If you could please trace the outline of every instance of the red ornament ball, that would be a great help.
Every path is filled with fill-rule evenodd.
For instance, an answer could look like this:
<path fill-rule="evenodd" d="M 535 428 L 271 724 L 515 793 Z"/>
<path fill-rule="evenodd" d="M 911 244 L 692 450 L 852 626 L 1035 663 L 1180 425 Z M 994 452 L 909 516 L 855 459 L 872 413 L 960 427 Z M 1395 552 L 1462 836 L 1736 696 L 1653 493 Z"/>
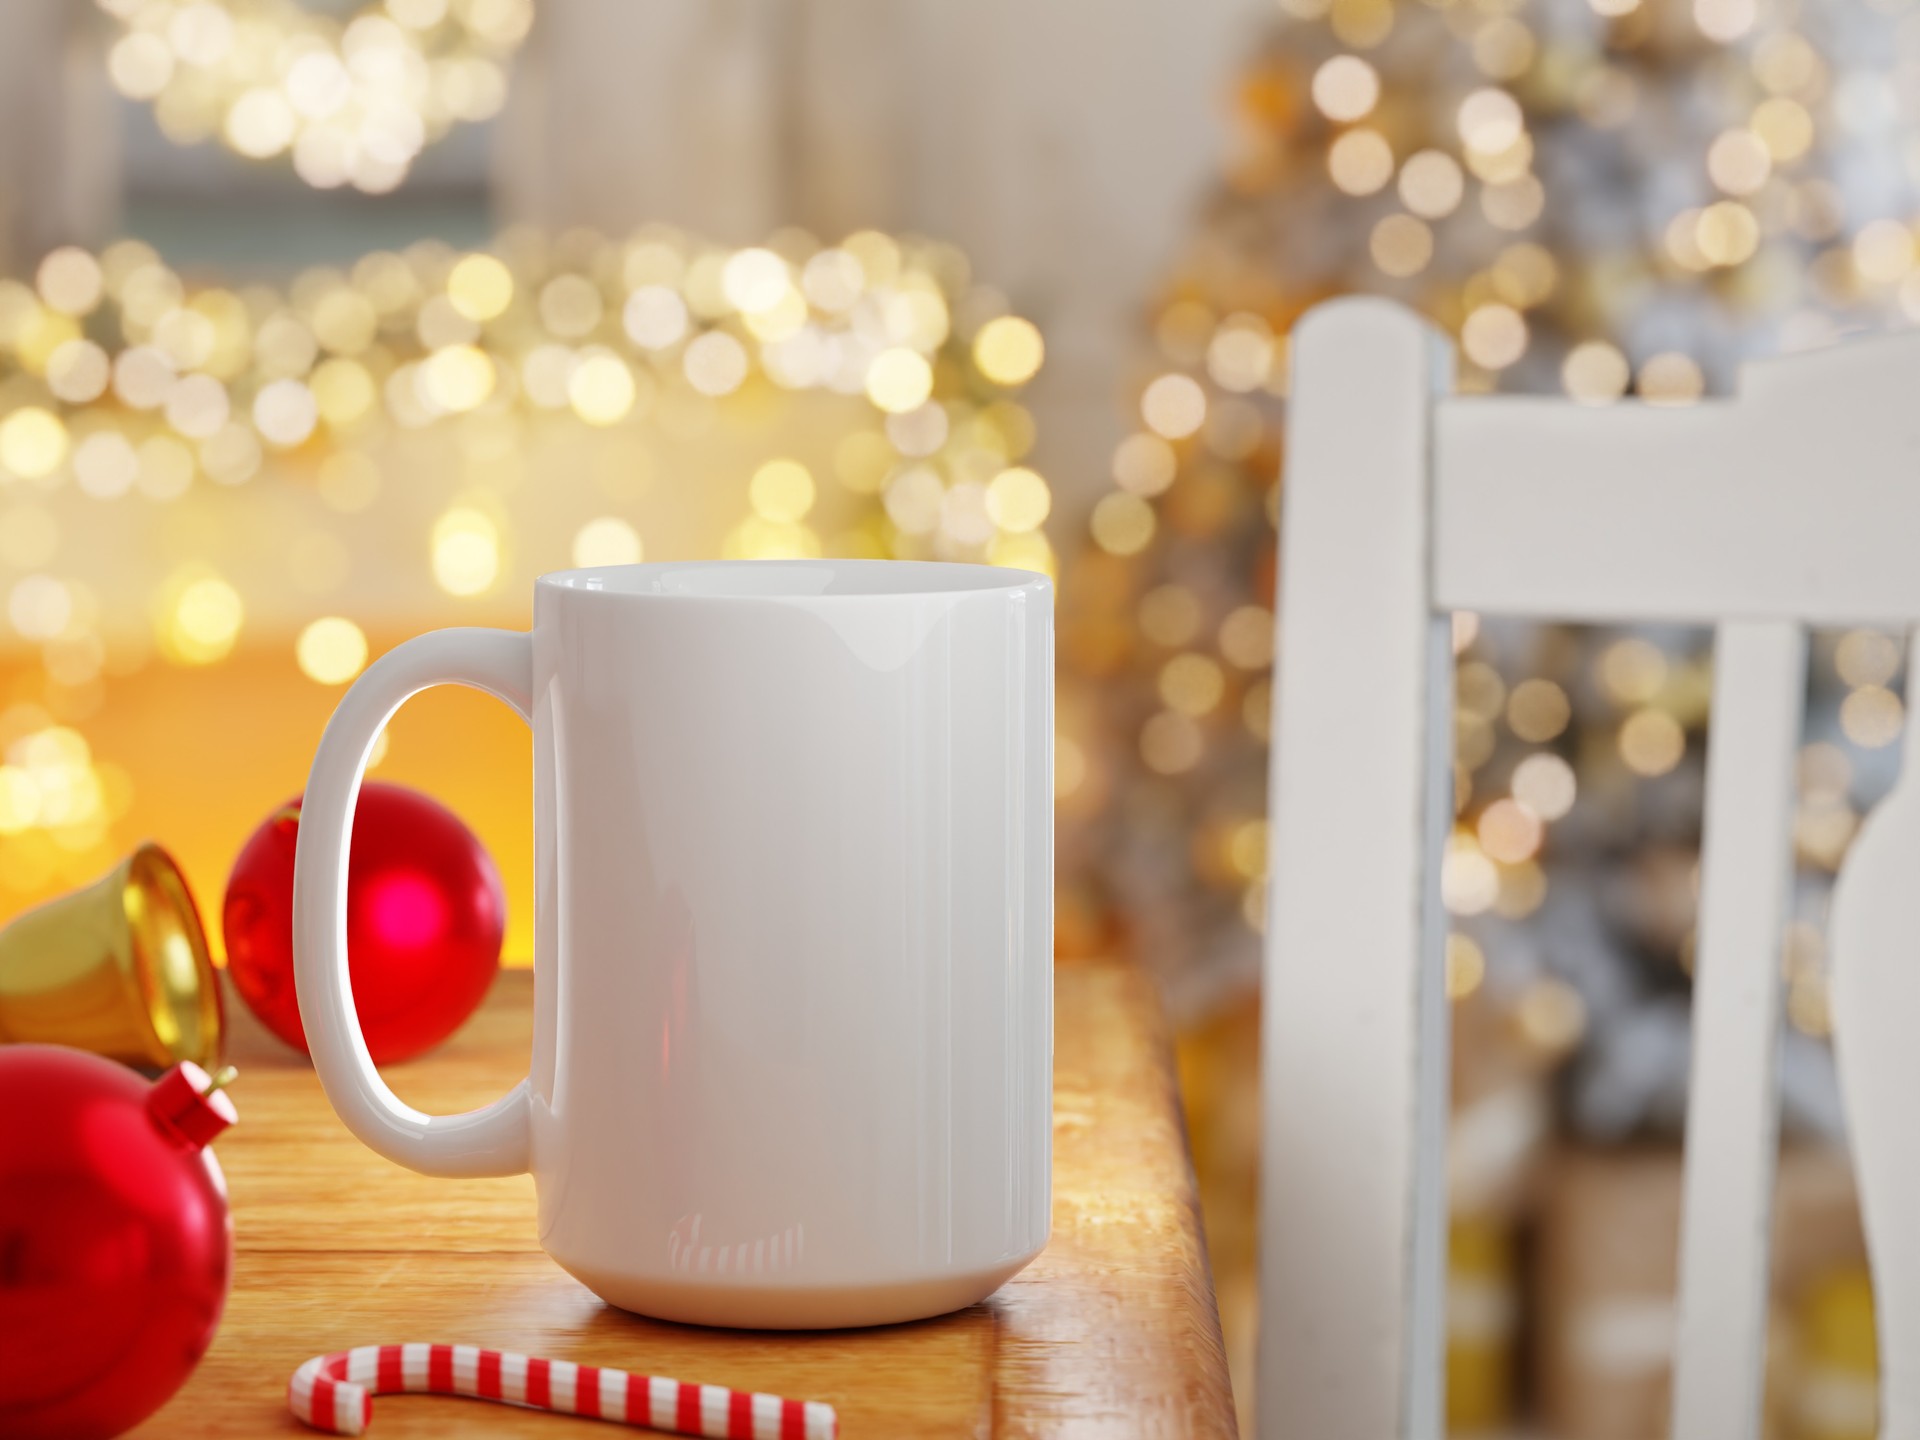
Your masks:
<path fill-rule="evenodd" d="M 235 1119 L 232 1101 L 214 1092 L 200 1067 L 184 1063 L 153 1084 L 118 1063 L 63 1046 L 0 1045 L 0 1434 L 15 1440 L 82 1440 L 119 1435 L 158 1409 L 186 1380 L 212 1341 L 227 1295 L 233 1260 L 232 1226 L 221 1171 L 205 1144 Z"/>
<path fill-rule="evenodd" d="M 415 1057 L 447 1038 L 478 1006 L 498 972 L 506 905 L 496 867 L 476 837 L 449 809 L 422 795 L 394 784 L 365 783 L 355 811 L 348 871 L 347 928 L 350 977 L 357 1013 L 372 1059 L 384 1064 Z M 298 1008 L 292 958 L 292 892 L 300 802 L 294 801 L 264 822 L 241 850 L 229 881 L 222 914 L 229 978 L 251 1010 L 279 1037 L 303 1051 L 307 1048 Z"/>

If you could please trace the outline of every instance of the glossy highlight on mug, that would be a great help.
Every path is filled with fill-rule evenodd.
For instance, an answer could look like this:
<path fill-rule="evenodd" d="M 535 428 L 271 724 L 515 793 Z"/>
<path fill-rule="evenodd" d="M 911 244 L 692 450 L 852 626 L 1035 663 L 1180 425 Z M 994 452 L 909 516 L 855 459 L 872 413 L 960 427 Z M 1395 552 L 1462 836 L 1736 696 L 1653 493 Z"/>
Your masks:
<path fill-rule="evenodd" d="M 677 1221 L 667 1239 L 669 1267 L 684 1272 L 745 1274 L 789 1269 L 805 1260 L 805 1226 L 797 1222 L 770 1236 L 719 1244 L 704 1242 L 701 1232 L 703 1216 L 697 1213 Z"/>

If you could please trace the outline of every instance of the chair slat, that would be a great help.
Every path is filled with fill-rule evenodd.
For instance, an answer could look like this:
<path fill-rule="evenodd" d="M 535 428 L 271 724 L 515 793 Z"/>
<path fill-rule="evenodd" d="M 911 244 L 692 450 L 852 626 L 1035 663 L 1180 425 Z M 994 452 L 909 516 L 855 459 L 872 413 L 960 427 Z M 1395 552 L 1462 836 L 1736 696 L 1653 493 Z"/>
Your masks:
<path fill-rule="evenodd" d="M 1777 1154 L 1777 1066 L 1782 947 L 1793 874 L 1794 769 L 1804 710 L 1806 639 L 1803 627 L 1789 622 L 1731 622 L 1717 629 L 1694 994 L 1693 1061 L 1687 1122 L 1679 1313 L 1671 1435 L 1689 1440 L 1754 1440 L 1761 1432 L 1771 1206 Z"/>
<path fill-rule="evenodd" d="M 1428 604 L 1429 408 L 1450 377 L 1445 343 L 1407 311 L 1376 300 L 1346 300 L 1318 309 L 1297 328 L 1280 610 L 1288 634 L 1278 649 L 1272 796 L 1274 874 L 1263 1000 L 1263 1144 L 1259 1427 L 1265 1440 L 1427 1440 L 1440 1434 L 1447 1023 L 1437 865 L 1452 812 L 1450 623 Z"/>
<path fill-rule="evenodd" d="M 1904 620 L 1920 615 L 1920 567 L 1912 564 L 1911 537 L 1920 532 L 1920 487 L 1913 483 L 1913 457 L 1920 452 L 1920 408 L 1911 401 L 1920 361 L 1920 331 L 1908 331 L 1744 367 L 1737 397 L 1673 409 L 1632 402 L 1597 407 L 1535 397 L 1462 397 L 1443 401 L 1435 411 L 1434 602 L 1438 608 L 1604 623 L 1631 620 L 1716 624 L 1731 619 L 1789 619 L 1812 625 Z"/>

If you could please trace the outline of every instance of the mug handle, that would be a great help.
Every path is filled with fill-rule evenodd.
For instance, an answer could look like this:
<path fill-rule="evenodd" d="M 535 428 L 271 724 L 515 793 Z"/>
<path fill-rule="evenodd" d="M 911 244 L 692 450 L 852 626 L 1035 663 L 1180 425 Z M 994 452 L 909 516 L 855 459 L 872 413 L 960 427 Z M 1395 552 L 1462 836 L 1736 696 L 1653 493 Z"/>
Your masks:
<path fill-rule="evenodd" d="M 347 948 L 347 878 L 352 819 L 369 753 L 382 728 L 406 700 L 435 684 L 461 684 L 492 694 L 532 724 L 532 634 L 478 627 L 438 630 L 405 642 L 369 666 L 347 691 L 322 734 L 302 803 L 297 840 L 293 903 L 294 969 L 299 1006 L 312 1060 L 329 1102 L 352 1133 L 380 1155 L 423 1174 L 448 1177 L 509 1176 L 529 1169 L 529 1084 L 525 1077 L 503 1097 L 482 1108 L 451 1116 L 429 1116 L 404 1103 L 389 1089 L 371 1060 L 351 993 Z"/>

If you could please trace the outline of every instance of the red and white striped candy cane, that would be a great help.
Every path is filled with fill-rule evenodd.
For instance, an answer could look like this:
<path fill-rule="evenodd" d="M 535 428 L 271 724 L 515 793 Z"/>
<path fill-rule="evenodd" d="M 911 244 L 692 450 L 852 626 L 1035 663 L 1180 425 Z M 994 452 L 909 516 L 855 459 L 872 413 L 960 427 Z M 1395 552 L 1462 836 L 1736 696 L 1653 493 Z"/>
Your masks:
<path fill-rule="evenodd" d="M 718 1440 L 837 1440 L 837 1416 L 831 1405 L 679 1381 L 465 1345 L 411 1343 L 362 1347 L 310 1359 L 298 1368 L 288 1385 L 288 1405 L 295 1417 L 315 1429 L 343 1435 L 361 1435 L 371 1423 L 372 1394 L 425 1393 L 470 1397 Z"/>

